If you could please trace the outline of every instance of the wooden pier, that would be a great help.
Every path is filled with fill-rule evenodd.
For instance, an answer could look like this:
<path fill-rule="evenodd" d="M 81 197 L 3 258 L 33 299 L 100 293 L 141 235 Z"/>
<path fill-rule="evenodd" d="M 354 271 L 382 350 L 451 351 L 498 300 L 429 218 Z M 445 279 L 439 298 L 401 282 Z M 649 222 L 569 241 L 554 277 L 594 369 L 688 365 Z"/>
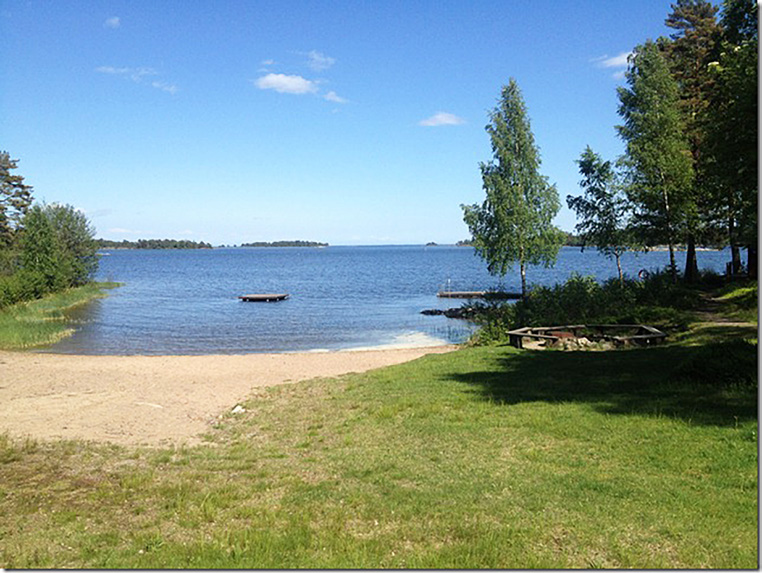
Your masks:
<path fill-rule="evenodd" d="M 521 299 L 521 293 L 513 293 L 498 291 L 441 291 L 437 293 L 437 297 L 444 298 L 471 299 L 475 298 L 494 299 Z"/>
<path fill-rule="evenodd" d="M 278 294 L 270 293 L 264 294 L 251 294 L 243 295 L 238 297 L 241 301 L 246 302 L 275 302 L 284 300 L 288 298 L 290 294 L 282 293 Z"/>

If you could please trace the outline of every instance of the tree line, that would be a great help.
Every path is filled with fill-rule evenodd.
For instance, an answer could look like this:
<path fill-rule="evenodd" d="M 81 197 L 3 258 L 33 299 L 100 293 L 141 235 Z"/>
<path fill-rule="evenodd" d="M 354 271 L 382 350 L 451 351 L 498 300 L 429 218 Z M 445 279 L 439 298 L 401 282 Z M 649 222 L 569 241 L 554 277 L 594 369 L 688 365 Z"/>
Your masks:
<path fill-rule="evenodd" d="M 85 284 L 92 280 L 98 266 L 97 247 L 94 237 L 94 229 L 84 214 L 70 205 L 35 203 L 32 194 L 32 187 L 24 183 L 24 178 L 12 172 L 17 168 L 17 161 L 3 150 L 0 154 L 0 308 L 23 301 L 36 299 L 46 294 Z"/>
<path fill-rule="evenodd" d="M 242 243 L 240 247 L 327 247 L 328 243 L 300 240 L 284 240 L 286 241 L 264 242 L 256 242 Z"/>
<path fill-rule="evenodd" d="M 686 244 L 684 281 L 695 281 L 698 273 L 696 245 L 730 246 L 733 273 L 743 270 L 740 250 L 746 247 L 748 275 L 757 276 L 758 112 L 758 8 L 755 0 L 724 0 L 721 9 L 704 0 L 677 0 L 664 22 L 674 33 L 636 46 L 629 55 L 625 86 L 617 89 L 622 124 L 615 127 L 626 148 L 622 157 L 607 161 L 588 146 L 577 161 L 583 195 L 567 197 L 567 204 L 577 215 L 576 231 L 582 246 L 594 246 L 617 263 L 621 284 L 623 279 L 619 257 L 626 251 L 662 245 L 669 247 L 669 271 L 674 283 L 678 280 L 675 246 Z M 482 204 L 462 205 L 474 245 L 492 273 L 502 275 L 513 263 L 519 263 L 523 291 L 526 295 L 526 264 L 553 265 L 565 235 L 551 223 L 561 206 L 557 190 L 540 172 L 540 159 L 521 93 L 513 78 L 503 90 L 486 128 L 492 144 L 493 159 L 480 165 L 486 198 Z"/>
<path fill-rule="evenodd" d="M 97 239 L 97 244 L 99 249 L 209 249 L 213 248 L 211 244 L 203 241 L 199 242 L 188 240 L 164 239 L 140 239 L 136 241 L 127 241 L 129 240 L 116 241 L 104 239 Z"/>

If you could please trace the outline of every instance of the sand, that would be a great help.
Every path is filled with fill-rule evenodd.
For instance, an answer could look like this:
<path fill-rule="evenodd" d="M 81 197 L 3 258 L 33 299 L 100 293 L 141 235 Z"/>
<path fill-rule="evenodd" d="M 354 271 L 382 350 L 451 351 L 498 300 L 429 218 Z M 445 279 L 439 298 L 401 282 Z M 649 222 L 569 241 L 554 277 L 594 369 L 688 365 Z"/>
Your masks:
<path fill-rule="evenodd" d="M 333 352 L 189 356 L 91 356 L 14 352 L 0 352 L 0 434 L 38 439 L 81 439 L 131 445 L 195 444 L 220 415 L 228 412 L 259 388 L 320 377 L 332 377 L 351 372 L 360 372 L 413 360 L 426 354 L 453 351 L 453 346 Z"/>

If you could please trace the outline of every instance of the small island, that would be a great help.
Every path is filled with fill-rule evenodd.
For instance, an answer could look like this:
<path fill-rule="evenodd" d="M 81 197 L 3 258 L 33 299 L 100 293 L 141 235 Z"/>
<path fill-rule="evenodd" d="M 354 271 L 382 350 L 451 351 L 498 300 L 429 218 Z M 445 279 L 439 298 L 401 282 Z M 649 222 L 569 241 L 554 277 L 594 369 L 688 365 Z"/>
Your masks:
<path fill-rule="evenodd" d="M 239 246 L 243 247 L 325 247 L 329 246 L 328 243 L 310 241 L 294 240 L 292 241 L 259 242 L 243 243 Z"/>
<path fill-rule="evenodd" d="M 119 241 L 115 241 L 104 239 L 97 239 L 96 242 L 99 249 L 209 249 L 213 248 L 211 244 L 204 242 L 199 242 L 187 240 L 163 239 L 140 239 L 136 241 L 131 241 L 125 240 Z"/>

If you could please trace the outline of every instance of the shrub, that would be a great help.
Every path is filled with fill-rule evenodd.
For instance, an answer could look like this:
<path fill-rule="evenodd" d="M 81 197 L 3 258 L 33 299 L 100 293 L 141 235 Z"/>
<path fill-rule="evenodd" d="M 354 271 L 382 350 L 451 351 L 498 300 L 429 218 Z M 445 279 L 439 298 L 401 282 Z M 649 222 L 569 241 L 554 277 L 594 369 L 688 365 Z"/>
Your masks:
<path fill-rule="evenodd" d="M 506 341 L 508 330 L 525 326 L 548 326 L 579 323 L 652 324 L 676 330 L 685 330 L 692 319 L 689 310 L 695 308 L 700 300 L 700 292 L 681 283 L 674 284 L 668 270 L 653 272 L 642 280 L 625 277 L 622 285 L 616 277 L 599 284 L 593 276 L 582 276 L 574 272 L 566 282 L 549 287 L 543 286 L 534 286 L 526 298 L 515 303 L 484 303 L 476 306 L 476 322 L 481 327 L 471 342 L 478 344 L 485 344 Z M 709 285 L 717 281 L 717 275 L 705 272 L 702 277 Z"/>
<path fill-rule="evenodd" d="M 0 309 L 24 301 L 33 300 L 39 298 L 51 291 L 46 277 L 43 273 L 35 271 L 23 270 L 13 275 L 4 277 L 0 277 Z"/>

